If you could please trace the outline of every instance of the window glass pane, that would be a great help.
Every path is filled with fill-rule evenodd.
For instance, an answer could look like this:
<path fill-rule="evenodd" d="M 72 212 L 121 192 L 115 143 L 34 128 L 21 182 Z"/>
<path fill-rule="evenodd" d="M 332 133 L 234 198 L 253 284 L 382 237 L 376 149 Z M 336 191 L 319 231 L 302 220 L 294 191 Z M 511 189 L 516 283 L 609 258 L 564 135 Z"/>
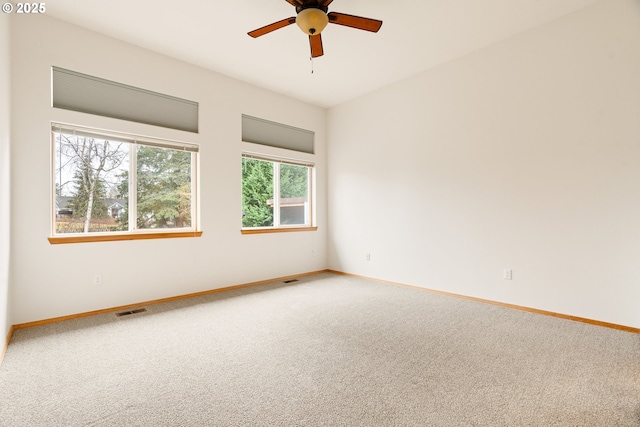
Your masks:
<path fill-rule="evenodd" d="M 55 178 L 55 233 L 82 233 L 127 231 L 126 222 L 122 222 L 122 217 L 126 219 L 129 157 L 129 144 L 120 142 L 59 132 L 54 132 Z"/>
<path fill-rule="evenodd" d="M 273 182 L 274 174 L 274 163 L 255 159 L 242 158 L 242 226 L 247 228 L 254 227 L 265 227 L 274 226 L 274 186 Z"/>
<path fill-rule="evenodd" d="M 309 171 L 308 167 L 289 164 L 280 164 L 280 196 L 279 200 L 280 220 L 280 225 L 294 225 L 309 224 Z"/>
<path fill-rule="evenodd" d="M 191 227 L 191 202 L 192 198 L 191 189 L 191 153 L 186 151 L 139 145 L 137 151 L 137 228 L 142 229 L 173 228 L 186 228 Z"/>
<path fill-rule="evenodd" d="M 192 189 L 196 187 L 193 181 L 198 152 L 197 146 L 162 140 L 139 140 L 131 135 L 110 133 L 106 134 L 87 128 L 78 128 L 52 123 L 52 130 L 54 166 L 53 175 L 54 207 L 53 234 L 116 233 L 129 233 L 137 230 L 194 229 L 197 201 Z"/>

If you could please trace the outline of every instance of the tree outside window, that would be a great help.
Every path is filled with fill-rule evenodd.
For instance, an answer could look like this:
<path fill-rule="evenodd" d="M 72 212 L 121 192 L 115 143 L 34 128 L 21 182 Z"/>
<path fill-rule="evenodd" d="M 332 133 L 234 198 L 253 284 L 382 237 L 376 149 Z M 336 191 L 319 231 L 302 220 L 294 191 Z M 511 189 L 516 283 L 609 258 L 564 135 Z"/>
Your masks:
<path fill-rule="evenodd" d="M 256 158 L 242 157 L 242 228 L 284 227 L 291 226 L 311 226 L 310 204 L 311 166 Z"/>
<path fill-rule="evenodd" d="M 194 195 L 194 168 L 196 152 L 178 146 L 172 147 L 168 144 L 154 146 L 123 138 L 112 138 L 89 132 L 74 132 L 53 127 L 55 166 L 55 205 L 54 234 L 83 233 L 119 233 L 150 229 L 193 229 Z"/>

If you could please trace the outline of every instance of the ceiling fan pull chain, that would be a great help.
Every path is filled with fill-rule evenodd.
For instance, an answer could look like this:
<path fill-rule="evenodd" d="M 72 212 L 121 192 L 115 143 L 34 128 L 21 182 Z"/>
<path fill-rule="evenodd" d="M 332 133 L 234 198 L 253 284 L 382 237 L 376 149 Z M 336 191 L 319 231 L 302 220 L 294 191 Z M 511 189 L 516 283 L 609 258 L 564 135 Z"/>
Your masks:
<path fill-rule="evenodd" d="M 314 72 L 313 63 L 313 57 L 310 57 L 311 67 L 311 74 L 315 73 Z"/>

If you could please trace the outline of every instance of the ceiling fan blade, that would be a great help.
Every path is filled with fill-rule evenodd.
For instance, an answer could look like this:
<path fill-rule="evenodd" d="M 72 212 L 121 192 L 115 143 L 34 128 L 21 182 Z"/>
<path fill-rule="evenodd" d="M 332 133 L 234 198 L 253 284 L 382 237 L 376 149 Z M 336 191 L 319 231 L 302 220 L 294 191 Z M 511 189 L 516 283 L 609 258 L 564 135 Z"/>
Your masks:
<path fill-rule="evenodd" d="M 320 7 L 326 7 L 334 0 L 319 0 L 318 3 Z"/>
<path fill-rule="evenodd" d="M 318 57 L 323 55 L 323 47 L 322 43 L 321 34 L 316 34 L 318 35 L 310 35 L 309 37 L 311 52 L 311 57 L 314 58 Z"/>
<path fill-rule="evenodd" d="M 356 16 L 341 13 L 331 12 L 328 15 L 329 19 L 329 23 L 341 25 L 372 32 L 378 32 L 382 24 L 382 21 L 373 19 Z"/>
<path fill-rule="evenodd" d="M 265 34 L 292 24 L 296 22 L 296 17 L 291 17 L 268 25 L 252 31 L 247 34 L 254 38 L 256 38 Z"/>
<path fill-rule="evenodd" d="M 302 0 L 284 0 L 286 1 L 292 5 L 297 7 L 298 6 L 303 6 L 303 4 Z"/>

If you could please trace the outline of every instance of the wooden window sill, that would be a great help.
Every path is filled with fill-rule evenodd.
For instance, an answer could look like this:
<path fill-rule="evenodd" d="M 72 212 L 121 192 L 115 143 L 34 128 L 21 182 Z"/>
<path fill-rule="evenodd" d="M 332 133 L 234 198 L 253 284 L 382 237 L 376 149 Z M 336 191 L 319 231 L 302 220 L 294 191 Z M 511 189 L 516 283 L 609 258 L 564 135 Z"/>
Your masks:
<path fill-rule="evenodd" d="M 316 231 L 318 227 L 281 227 L 279 228 L 261 228 L 245 229 L 241 229 L 241 234 L 257 234 L 276 233 L 289 232 L 312 231 Z"/>
<path fill-rule="evenodd" d="M 161 239 L 170 238 L 201 237 L 203 231 L 193 231 L 183 232 L 167 232 L 145 233 L 128 233 L 104 235 L 94 235 L 88 234 L 84 235 L 62 236 L 48 237 L 50 244 L 63 244 L 74 243 L 97 242 L 112 241 L 135 240 Z"/>

